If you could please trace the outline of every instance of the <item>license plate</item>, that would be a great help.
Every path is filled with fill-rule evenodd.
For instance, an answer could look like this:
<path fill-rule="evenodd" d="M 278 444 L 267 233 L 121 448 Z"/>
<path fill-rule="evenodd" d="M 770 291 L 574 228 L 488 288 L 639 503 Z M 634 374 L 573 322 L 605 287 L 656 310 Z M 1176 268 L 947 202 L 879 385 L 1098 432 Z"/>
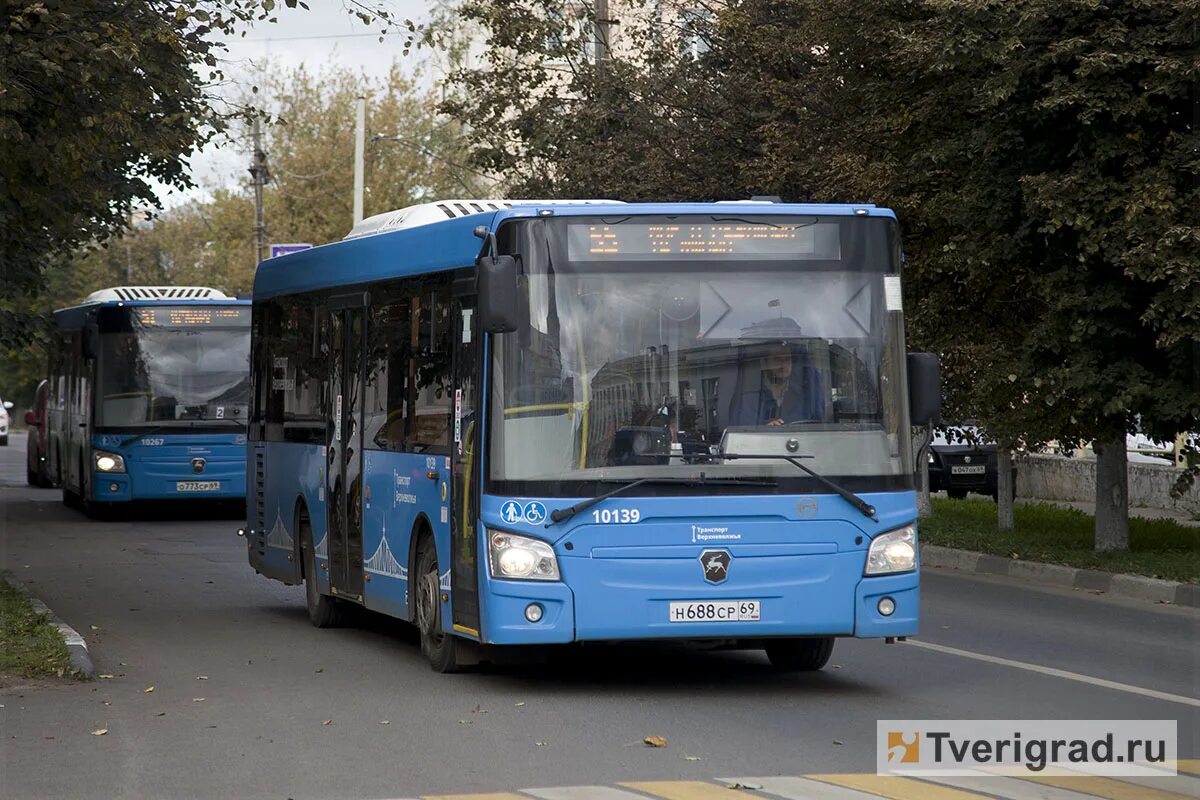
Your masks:
<path fill-rule="evenodd" d="M 721 601 L 696 601 L 670 602 L 668 614 L 670 623 L 726 622 L 759 621 L 761 617 L 761 600 L 723 600 Z"/>
<path fill-rule="evenodd" d="M 981 475 L 986 473 L 986 465 L 962 465 L 960 466 L 951 466 L 950 471 L 952 475 Z"/>
<path fill-rule="evenodd" d="M 176 488 L 178 492 L 201 492 L 218 491 L 220 488 L 220 481 L 176 481 Z"/>

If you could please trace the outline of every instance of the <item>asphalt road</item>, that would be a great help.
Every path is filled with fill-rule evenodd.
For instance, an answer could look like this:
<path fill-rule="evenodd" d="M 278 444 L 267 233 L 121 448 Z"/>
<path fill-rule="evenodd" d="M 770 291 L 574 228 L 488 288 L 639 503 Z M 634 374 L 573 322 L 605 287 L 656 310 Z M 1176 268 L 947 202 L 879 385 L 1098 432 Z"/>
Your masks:
<path fill-rule="evenodd" d="M 192 509 L 170 517 L 94 523 L 61 505 L 58 491 L 24 488 L 23 438 L 0 450 L 0 567 L 10 571 L 88 639 L 101 678 L 93 682 L 16 685 L 0 691 L 0 797 L 111 798 L 378 798 L 646 780 L 712 780 L 715 776 L 874 773 L 876 719 L 1176 719 L 1181 756 L 1200 754 L 1200 614 L 1185 610 L 938 572 L 923 575 L 923 635 L 907 645 L 842 639 L 824 673 L 776 676 L 759 653 L 703 653 L 681 647 L 609 648 L 575 665 L 518 664 L 447 677 L 430 672 L 407 626 L 365 614 L 353 628 L 317 631 L 307 623 L 301 590 L 259 578 L 247 565 L 237 520 L 199 519 Z M 640 741 L 653 733 L 670 741 L 666 749 L 645 748 Z"/>

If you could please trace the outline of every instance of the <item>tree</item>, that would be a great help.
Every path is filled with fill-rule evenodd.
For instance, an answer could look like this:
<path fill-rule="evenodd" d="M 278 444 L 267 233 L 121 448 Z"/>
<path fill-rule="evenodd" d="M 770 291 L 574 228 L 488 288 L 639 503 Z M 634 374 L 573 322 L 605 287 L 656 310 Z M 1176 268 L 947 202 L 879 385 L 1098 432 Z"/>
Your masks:
<path fill-rule="evenodd" d="M 154 184 L 186 190 L 192 185 L 186 158 L 230 121 L 223 102 L 209 88 L 223 77 L 219 67 L 220 39 L 255 21 L 272 21 L 277 0 L 1 0 L 0 52 L 4 52 L 4 87 L 0 94 L 0 219 L 4 220 L 0 249 L 5 264 L 3 296 L 8 299 L 36 288 L 45 269 L 70 257 L 76 248 L 101 241 L 124 228 L 134 207 L 158 208 Z M 365 0 L 351 0 L 347 7 L 365 23 L 379 22 L 384 31 L 394 23 L 388 10 Z M 12 324 L 0 330 L 0 342 L 19 346 L 28 317 L 10 308 Z M 288 7 L 304 6 L 297 0 L 283 0 Z"/>
<path fill-rule="evenodd" d="M 571 194 L 703 199 L 777 193 L 790 199 L 873 200 L 895 207 L 904 225 L 908 265 L 905 288 L 911 342 L 943 354 L 951 406 L 978 417 L 1005 448 L 1049 441 L 1098 441 L 1096 549 L 1127 547 L 1123 437 L 1135 419 L 1165 439 L 1200 422 L 1200 324 L 1200 228 L 1196 227 L 1197 176 L 1195 1 L 1119 4 L 1046 0 L 836 3 L 807 0 L 758 0 L 716 5 L 701 32 L 711 49 L 698 58 L 672 56 L 648 33 L 628 38 L 624 56 L 603 70 L 569 61 L 538 32 L 550 12 L 540 4 L 520 13 L 498 0 L 469 0 L 463 14 L 490 34 L 487 64 L 458 74 L 463 93 L 449 108 L 471 122 L 478 162 L 517 175 L 516 182 Z"/>

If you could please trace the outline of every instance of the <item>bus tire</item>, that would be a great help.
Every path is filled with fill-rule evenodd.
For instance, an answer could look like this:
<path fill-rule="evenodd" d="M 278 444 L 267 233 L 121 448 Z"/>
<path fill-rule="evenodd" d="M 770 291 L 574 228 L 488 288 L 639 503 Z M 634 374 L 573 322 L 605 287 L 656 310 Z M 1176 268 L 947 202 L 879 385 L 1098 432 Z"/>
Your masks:
<path fill-rule="evenodd" d="M 441 617 L 440 586 L 436 549 L 431 538 L 427 535 L 417 551 L 417 570 L 409 574 L 414 576 L 413 590 L 414 618 L 419 631 L 422 651 L 429 660 L 432 670 L 441 673 L 458 672 L 457 639 L 443 631 Z"/>
<path fill-rule="evenodd" d="M 803 671 L 814 671 L 822 669 L 828 662 L 834 646 L 834 637 L 817 637 L 811 638 L 780 639 L 768 641 L 765 646 L 766 654 L 772 666 L 778 671 L 790 672 Z"/>
<path fill-rule="evenodd" d="M 307 517 L 302 514 L 299 518 L 300 537 L 302 556 L 303 579 L 304 583 L 308 616 L 312 625 L 318 628 L 340 627 L 344 623 L 346 610 L 343 603 L 336 598 L 321 593 L 317 581 L 317 567 L 312 538 L 311 526 Z"/>

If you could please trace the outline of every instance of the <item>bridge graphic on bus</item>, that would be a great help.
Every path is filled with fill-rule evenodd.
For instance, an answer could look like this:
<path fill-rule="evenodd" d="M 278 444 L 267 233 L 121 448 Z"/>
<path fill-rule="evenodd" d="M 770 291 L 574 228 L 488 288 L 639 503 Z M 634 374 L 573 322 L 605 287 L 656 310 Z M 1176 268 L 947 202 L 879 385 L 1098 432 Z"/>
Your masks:
<path fill-rule="evenodd" d="M 266 541 L 268 546 L 288 550 L 294 550 L 294 541 L 282 520 L 281 514 L 277 511 L 276 519 L 269 533 Z"/>
<path fill-rule="evenodd" d="M 365 563 L 364 568 L 366 572 L 400 579 L 407 580 L 407 569 L 400 564 L 394 556 L 387 541 L 386 532 L 375 552 Z"/>

